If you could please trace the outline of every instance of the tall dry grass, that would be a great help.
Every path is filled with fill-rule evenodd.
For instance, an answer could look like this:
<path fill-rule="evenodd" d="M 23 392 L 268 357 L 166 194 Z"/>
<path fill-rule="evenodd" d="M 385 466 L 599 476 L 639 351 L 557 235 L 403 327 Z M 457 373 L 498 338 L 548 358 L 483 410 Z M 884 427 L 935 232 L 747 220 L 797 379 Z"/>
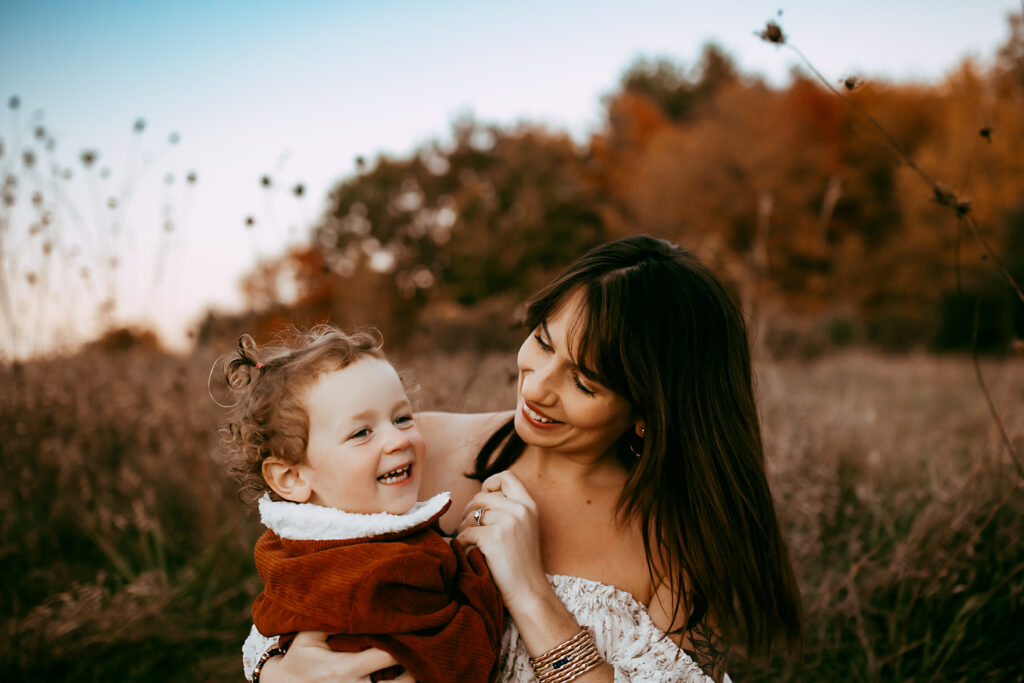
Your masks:
<path fill-rule="evenodd" d="M 807 366 L 794 363 L 762 365 L 760 381 L 769 466 L 784 527 L 798 570 L 807 614 L 808 642 L 806 657 L 790 674 L 798 680 L 1020 680 L 1024 667 L 1014 630 L 1021 617 L 1024 586 L 1024 546 L 1018 532 L 1024 519 L 1023 484 L 1008 458 L 967 359 L 926 357 L 884 358 L 855 354 L 828 358 Z M 1024 435 L 1024 365 L 1019 362 L 986 365 L 992 397 L 1005 417 L 1011 434 Z M 743 680 L 772 680 L 775 671 L 749 668 Z"/>
<path fill-rule="evenodd" d="M 236 497 L 215 459 L 214 426 L 220 415 L 205 389 L 212 351 L 179 358 L 139 348 L 115 351 L 92 348 L 73 357 L 0 367 L 0 555 L 3 571 L 0 677 L 6 680 L 149 681 L 175 680 L 238 681 L 240 643 L 248 628 L 250 603 L 259 588 L 250 557 L 258 526 Z M 800 662 L 733 662 L 733 680 L 840 680 L 845 681 L 1020 680 L 1024 674 L 1016 627 L 1021 621 L 1024 586 L 1023 495 L 965 357 L 881 357 L 856 352 L 808 362 L 760 362 L 759 385 L 770 471 L 782 523 L 797 567 L 807 615 L 808 645 Z M 514 354 L 466 354 L 427 354 L 399 361 L 425 409 L 493 410 L 510 406 L 513 392 Z M 1024 436 L 1024 363 L 1018 360 L 986 364 L 991 390 L 1013 436 Z"/>
<path fill-rule="evenodd" d="M 205 394 L 208 360 L 203 354 L 181 359 L 138 348 L 119 351 L 87 350 L 75 356 L 0 367 L 0 556 L 4 574 L 0 596 L 0 612 L 4 615 L 0 645 L 0 677 L 4 680 L 237 680 L 237 645 L 256 584 L 249 557 L 254 529 L 212 458 L 215 408 Z"/>

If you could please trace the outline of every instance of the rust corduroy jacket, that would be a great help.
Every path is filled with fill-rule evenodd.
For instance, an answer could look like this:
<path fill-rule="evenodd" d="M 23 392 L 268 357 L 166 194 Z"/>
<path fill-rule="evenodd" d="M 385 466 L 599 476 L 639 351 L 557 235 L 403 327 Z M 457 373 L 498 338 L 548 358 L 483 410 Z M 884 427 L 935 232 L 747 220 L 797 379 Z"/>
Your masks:
<path fill-rule="evenodd" d="M 255 547 L 256 567 L 266 586 L 253 605 L 253 622 L 262 634 L 292 636 L 299 631 L 330 632 L 328 643 L 337 651 L 359 651 L 373 646 L 390 652 L 420 683 L 486 682 L 495 680 L 504 618 L 502 602 L 479 550 L 467 552 L 454 540 L 450 545 L 438 531 L 437 520 L 451 504 L 448 494 L 440 494 L 403 515 L 358 515 L 320 506 L 260 500 L 260 512 L 267 529 Z"/>

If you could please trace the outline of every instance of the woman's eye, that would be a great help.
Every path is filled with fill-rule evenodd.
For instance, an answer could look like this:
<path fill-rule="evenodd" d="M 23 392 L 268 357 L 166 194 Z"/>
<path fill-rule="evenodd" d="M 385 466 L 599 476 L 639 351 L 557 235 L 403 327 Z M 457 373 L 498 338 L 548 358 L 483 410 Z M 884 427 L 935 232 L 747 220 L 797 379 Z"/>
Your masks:
<path fill-rule="evenodd" d="M 535 334 L 534 337 L 538 344 L 543 350 L 547 351 L 551 351 L 552 347 L 547 343 L 544 340 L 539 334 Z"/>
<path fill-rule="evenodd" d="M 573 377 L 574 382 L 579 389 L 586 394 L 592 396 L 595 394 L 595 391 L 589 388 L 582 383 L 578 375 Z"/>

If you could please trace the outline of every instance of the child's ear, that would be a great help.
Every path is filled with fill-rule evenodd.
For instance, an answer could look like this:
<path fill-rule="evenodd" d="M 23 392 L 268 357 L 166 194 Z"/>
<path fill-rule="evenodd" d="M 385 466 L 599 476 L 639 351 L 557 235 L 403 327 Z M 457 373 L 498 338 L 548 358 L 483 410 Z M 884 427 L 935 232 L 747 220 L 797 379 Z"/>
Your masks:
<path fill-rule="evenodd" d="M 275 457 L 268 457 L 262 464 L 262 475 L 269 487 L 282 498 L 293 502 L 304 503 L 308 501 L 312 493 L 312 483 L 309 479 L 307 470 L 297 463 L 291 464 Z"/>

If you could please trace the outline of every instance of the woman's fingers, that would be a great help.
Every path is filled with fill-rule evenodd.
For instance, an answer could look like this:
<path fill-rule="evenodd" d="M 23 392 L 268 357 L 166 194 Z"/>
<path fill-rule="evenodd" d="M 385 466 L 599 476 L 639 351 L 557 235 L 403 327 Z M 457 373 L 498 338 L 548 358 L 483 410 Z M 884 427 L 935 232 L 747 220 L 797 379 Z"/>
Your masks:
<path fill-rule="evenodd" d="M 516 499 L 526 498 L 532 500 L 525 487 L 516 475 L 508 471 L 504 471 L 492 475 L 482 482 L 482 490 L 488 492 L 495 492 L 499 491 L 509 497 Z"/>
<path fill-rule="evenodd" d="M 327 642 L 328 634 L 323 632 L 309 631 L 302 631 L 296 635 L 292 642 L 292 647 L 319 647 L 325 649 L 329 649 Z"/>
<path fill-rule="evenodd" d="M 482 507 L 495 508 L 503 508 L 521 505 L 521 503 L 508 498 L 501 493 L 493 492 L 482 492 L 476 494 L 467 505 L 465 511 L 464 516 L 469 516 L 477 509 Z"/>
<path fill-rule="evenodd" d="M 482 535 L 488 533 L 482 526 L 469 526 L 461 530 L 456 537 L 457 541 L 464 546 L 470 546 L 472 545 L 479 546 Z"/>
<path fill-rule="evenodd" d="M 376 671 L 398 665 L 399 663 L 391 654 L 383 650 L 375 648 L 371 648 L 357 653 L 351 653 L 355 655 L 347 661 L 345 674 L 353 676 L 368 676 Z M 395 680 L 401 681 L 401 677 Z"/>
<path fill-rule="evenodd" d="M 488 520 L 493 518 L 493 512 L 502 511 L 515 515 L 517 509 L 522 509 L 522 504 L 516 501 L 511 500 L 499 493 L 478 493 L 466 507 L 463 518 L 458 528 L 461 530 L 475 526 L 480 526 L 488 524 Z M 477 510 L 481 511 L 479 523 L 476 514 Z"/>
<path fill-rule="evenodd" d="M 397 660 L 388 652 L 373 648 L 358 652 L 333 652 L 327 644 L 327 634 L 320 632 L 300 632 L 293 641 L 284 657 L 275 657 L 268 661 L 260 679 L 270 683 L 328 681 L 332 683 L 367 683 L 374 672 L 398 665 Z M 394 680 L 398 683 L 414 683 L 413 679 L 404 675 Z"/>

